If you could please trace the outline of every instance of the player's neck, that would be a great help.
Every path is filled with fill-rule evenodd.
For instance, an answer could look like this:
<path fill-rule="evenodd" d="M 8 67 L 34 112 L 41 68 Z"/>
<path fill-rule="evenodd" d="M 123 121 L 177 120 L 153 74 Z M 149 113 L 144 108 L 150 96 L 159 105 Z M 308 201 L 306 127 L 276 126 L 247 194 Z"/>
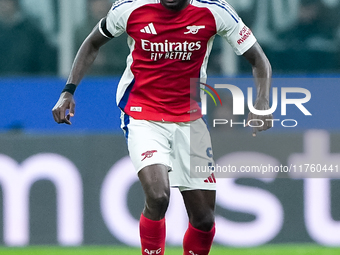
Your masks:
<path fill-rule="evenodd" d="M 189 4 L 190 0 L 160 0 L 161 4 L 167 9 L 176 12 L 180 11 L 186 8 Z"/>

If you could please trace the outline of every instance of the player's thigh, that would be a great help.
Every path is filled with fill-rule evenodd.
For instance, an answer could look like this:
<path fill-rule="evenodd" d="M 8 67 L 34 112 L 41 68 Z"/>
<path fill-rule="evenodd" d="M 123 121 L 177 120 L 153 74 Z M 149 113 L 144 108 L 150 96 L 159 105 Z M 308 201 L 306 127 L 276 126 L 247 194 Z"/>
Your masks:
<path fill-rule="evenodd" d="M 138 172 L 138 176 L 146 196 L 151 199 L 156 200 L 163 200 L 169 197 L 170 193 L 170 187 L 168 174 L 168 170 L 167 166 L 160 164 L 156 164 L 154 165 L 147 166 Z"/>
<path fill-rule="evenodd" d="M 208 212 L 214 212 L 215 208 L 216 195 L 216 191 L 214 190 L 187 190 L 181 192 L 185 205 L 186 208 L 189 215 L 198 216 L 202 215 Z"/>
<path fill-rule="evenodd" d="M 216 197 L 216 190 L 187 190 L 181 192 L 184 202 L 189 218 L 190 223 L 195 227 L 201 229 L 205 231 L 209 231 L 213 227 L 214 221 L 214 216 Z"/>
<path fill-rule="evenodd" d="M 168 170 L 166 166 L 157 164 L 158 165 L 153 165 L 147 166 L 138 172 L 138 176 L 142 185 L 146 199 L 145 200 L 145 206 L 143 212 L 144 216 L 150 219 L 155 221 L 160 220 L 164 217 L 167 210 L 169 204 L 170 194 L 170 187 L 168 175 Z"/>

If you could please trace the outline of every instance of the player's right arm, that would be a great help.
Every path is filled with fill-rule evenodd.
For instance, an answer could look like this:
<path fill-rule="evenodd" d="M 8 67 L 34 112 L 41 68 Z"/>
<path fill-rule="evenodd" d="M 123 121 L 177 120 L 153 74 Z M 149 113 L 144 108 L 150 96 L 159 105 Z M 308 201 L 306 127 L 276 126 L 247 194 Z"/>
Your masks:
<path fill-rule="evenodd" d="M 67 81 L 67 84 L 73 84 L 72 87 L 76 88 L 84 76 L 86 72 L 90 67 L 96 58 L 98 54 L 100 47 L 107 43 L 111 39 L 102 34 L 99 29 L 99 25 L 97 25 L 92 31 L 89 35 L 84 41 L 79 49 L 72 66 L 70 74 Z M 73 93 L 67 92 L 68 91 L 61 93 L 60 97 L 58 101 L 52 110 L 53 116 L 55 121 L 60 124 L 61 123 L 71 124 L 70 117 L 74 116 L 75 101 L 74 103 Z M 69 112 L 66 116 L 66 110 L 69 110 Z"/>

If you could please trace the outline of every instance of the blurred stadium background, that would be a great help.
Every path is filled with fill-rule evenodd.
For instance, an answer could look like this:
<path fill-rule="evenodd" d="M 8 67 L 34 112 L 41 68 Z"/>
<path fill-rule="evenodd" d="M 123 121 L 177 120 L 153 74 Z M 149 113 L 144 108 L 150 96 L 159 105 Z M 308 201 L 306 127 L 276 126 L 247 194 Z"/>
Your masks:
<path fill-rule="evenodd" d="M 103 48 L 88 76 L 82 83 L 76 94 L 77 109 L 72 126 L 56 125 L 50 113 L 64 85 L 78 47 L 99 19 L 106 14 L 113 1 L 105 0 L 0 0 L 0 230 L 0 254 L 138 254 L 138 219 L 143 206 L 142 191 L 127 155 L 125 141 L 120 129 L 119 112 L 115 104 L 115 87 L 125 67 L 125 57 L 128 53 L 125 35 L 117 38 Z M 275 87 L 303 87 L 311 92 L 312 98 L 305 106 L 313 115 L 305 117 L 297 107 L 288 107 L 286 119 L 298 120 L 298 127 L 286 128 L 279 124 L 269 131 L 252 138 L 250 129 L 221 127 L 211 130 L 215 159 L 219 164 L 248 165 L 265 162 L 278 166 L 316 163 L 333 167 L 333 173 L 327 172 L 323 178 L 310 178 L 292 173 L 274 174 L 269 179 L 251 178 L 219 178 L 217 204 L 217 231 L 212 255 L 231 253 L 236 254 L 340 254 L 340 187 L 339 174 L 335 170 L 340 164 L 340 120 L 339 116 L 340 46 L 340 0 L 229 0 L 256 36 L 272 63 Z M 251 68 L 242 58 L 235 55 L 227 43 L 216 37 L 208 68 L 209 82 L 224 81 L 243 85 L 244 90 L 249 84 Z M 178 192 L 173 189 L 167 219 L 167 234 L 168 254 L 181 254 L 180 246 L 187 224 L 186 214 Z M 208 101 L 208 118 L 210 125 L 213 117 L 224 118 L 230 110 L 214 107 L 212 101 Z M 233 105 L 225 94 L 225 106 Z M 67 249 L 63 246 L 76 246 Z"/>

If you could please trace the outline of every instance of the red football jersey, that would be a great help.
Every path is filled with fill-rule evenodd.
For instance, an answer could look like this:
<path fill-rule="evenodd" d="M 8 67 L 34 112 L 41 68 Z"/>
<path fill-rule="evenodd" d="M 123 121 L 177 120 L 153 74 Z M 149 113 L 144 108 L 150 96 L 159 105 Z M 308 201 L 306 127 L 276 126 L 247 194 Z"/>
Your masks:
<path fill-rule="evenodd" d="M 206 78 L 206 68 L 214 37 L 218 34 L 227 39 L 238 55 L 242 54 L 252 46 L 256 40 L 249 28 L 246 27 L 231 6 L 223 0 L 194 0 L 184 9 L 178 12 L 171 11 L 162 6 L 158 0 L 123 0 L 115 3 L 105 19 L 100 23 L 100 30 L 105 37 L 117 37 L 125 31 L 128 35 L 128 44 L 131 52 L 127 59 L 127 67 L 120 81 L 117 91 L 117 104 L 126 114 L 136 119 L 141 119 L 159 121 L 184 122 L 197 119 L 202 116 L 199 104 L 199 84 L 190 84 L 191 78 Z"/>

